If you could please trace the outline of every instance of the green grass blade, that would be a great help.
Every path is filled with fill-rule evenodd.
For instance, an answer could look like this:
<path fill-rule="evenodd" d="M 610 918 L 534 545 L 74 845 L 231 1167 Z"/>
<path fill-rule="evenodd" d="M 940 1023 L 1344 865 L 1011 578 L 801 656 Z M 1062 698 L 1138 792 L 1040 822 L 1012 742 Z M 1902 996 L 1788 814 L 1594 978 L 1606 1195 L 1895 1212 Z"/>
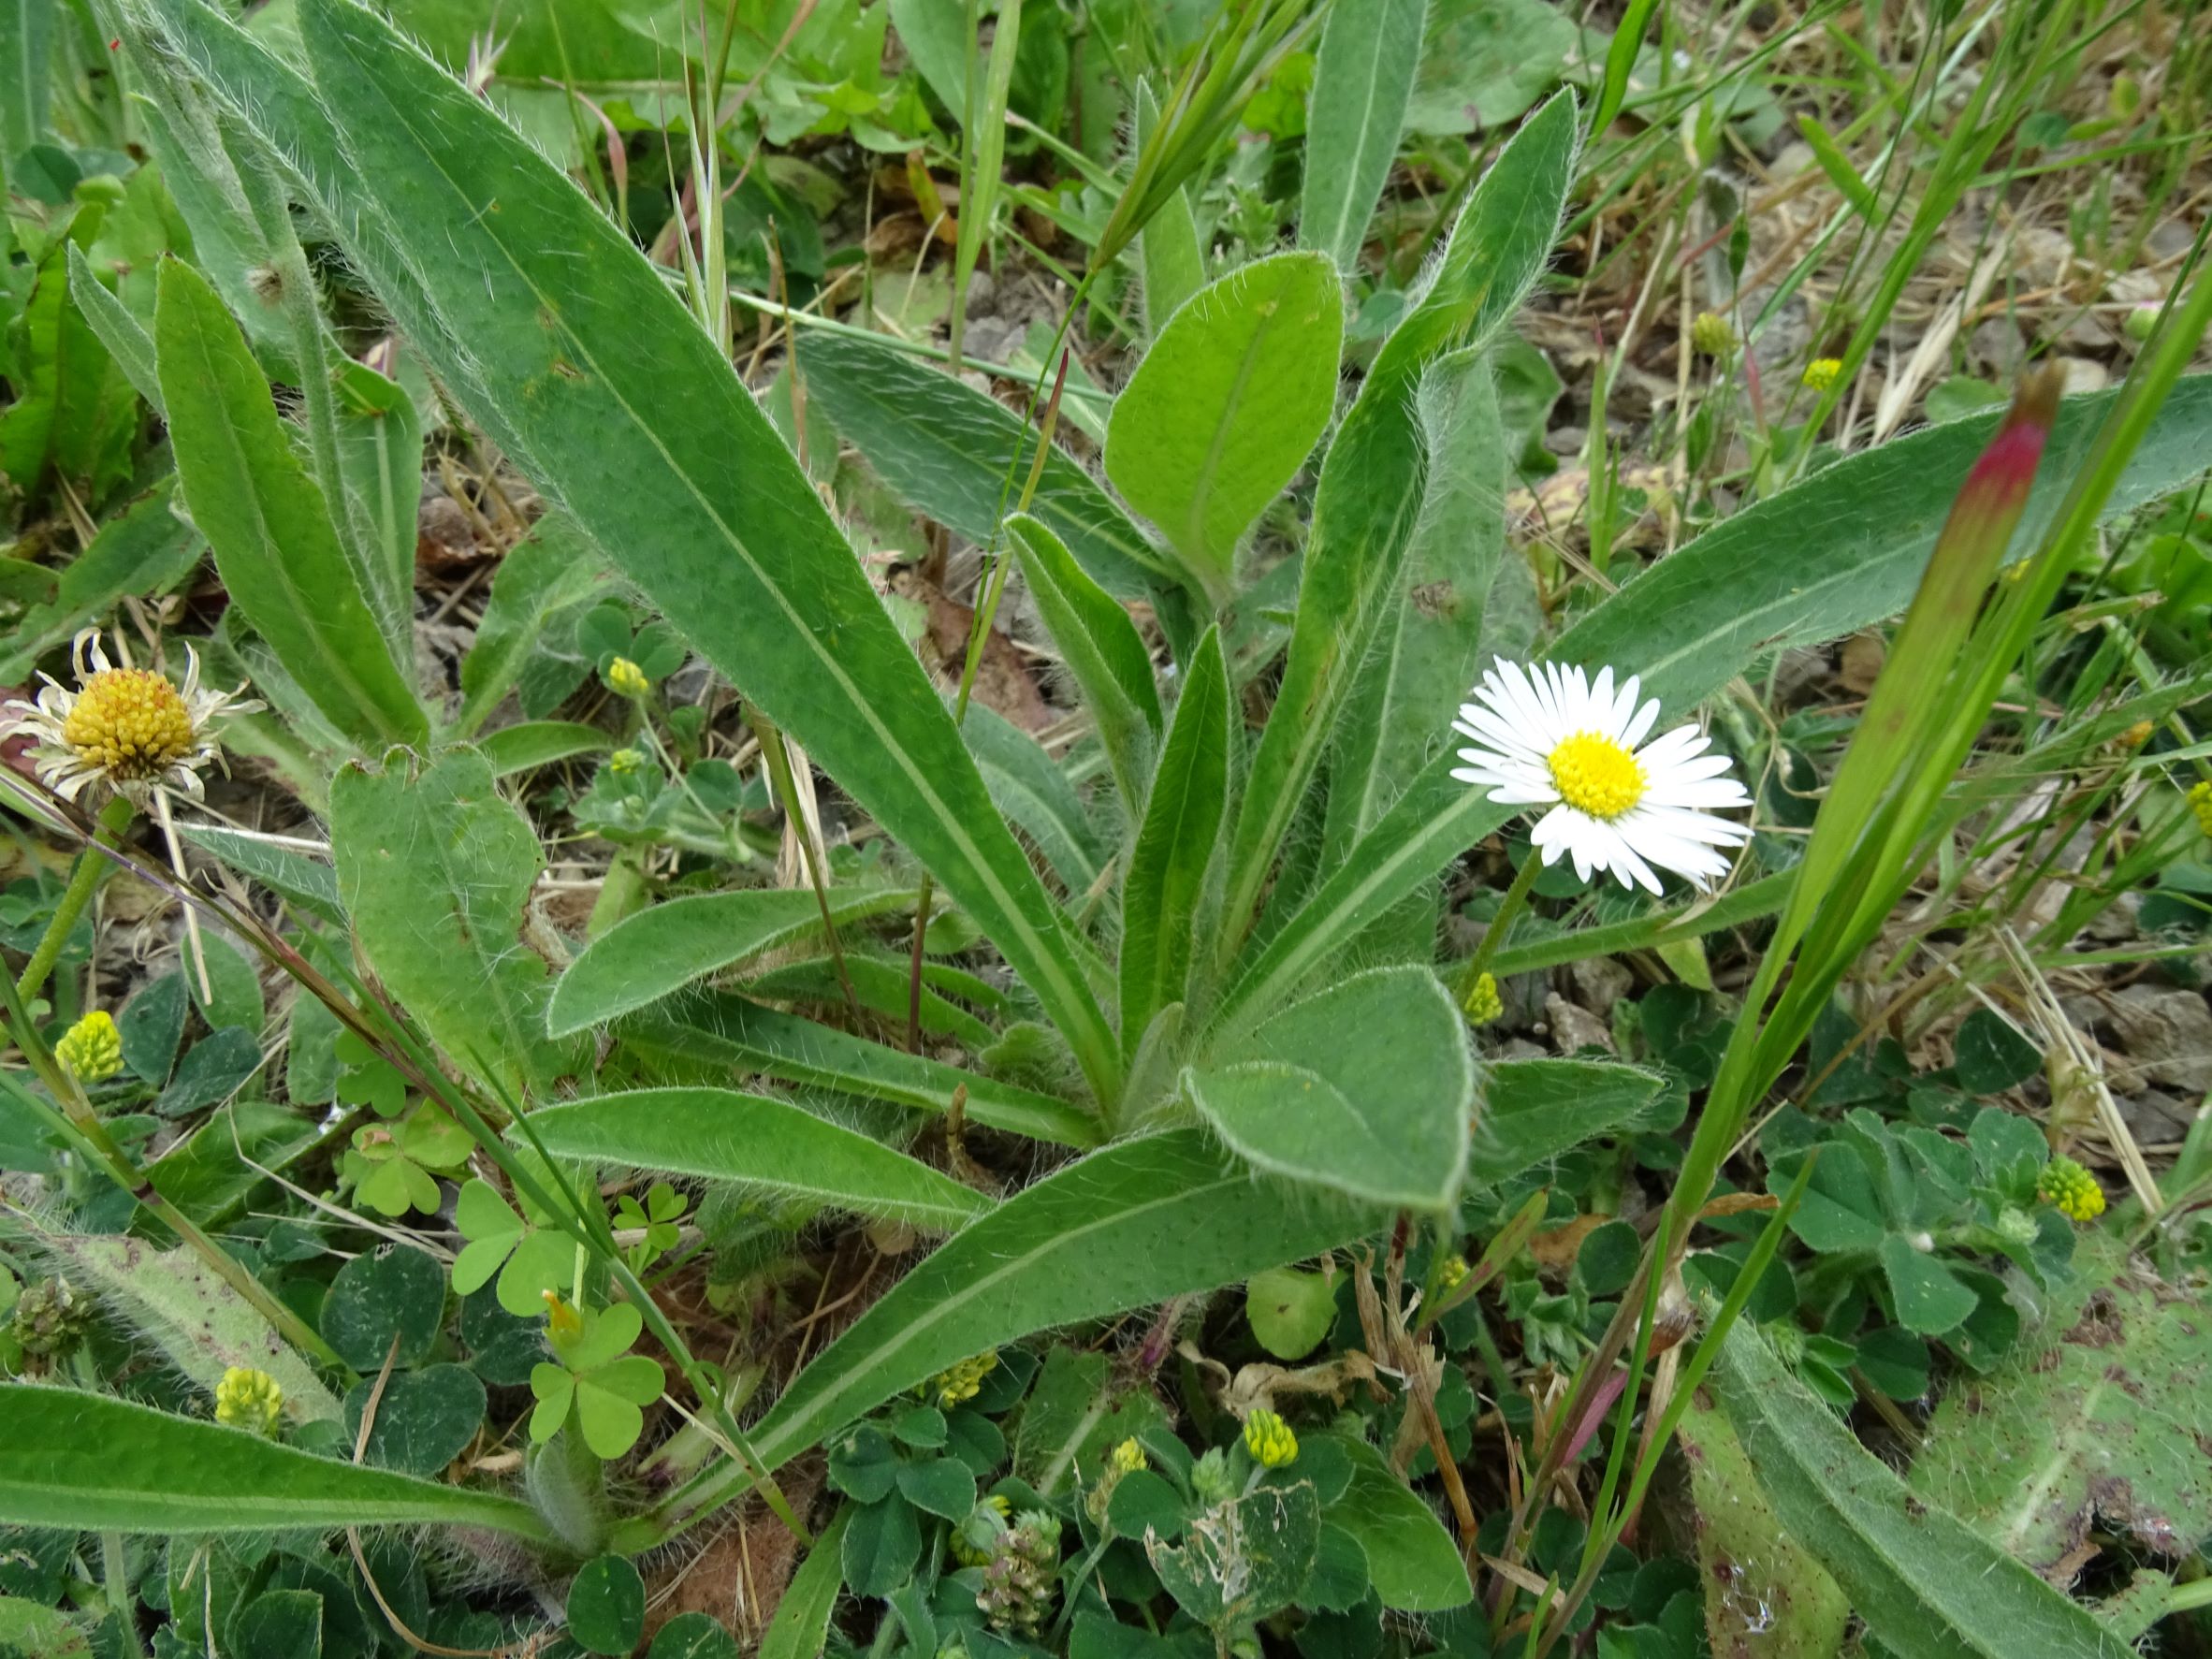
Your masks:
<path fill-rule="evenodd" d="M 624 1092 L 542 1109 L 531 1114 L 531 1127 L 546 1151 L 556 1156 L 737 1183 L 785 1198 L 938 1230 L 953 1230 L 991 1208 L 991 1200 L 912 1157 L 783 1100 L 718 1088 L 669 1087 Z"/>
<path fill-rule="evenodd" d="M 1138 235 L 1138 251 L 1142 272 L 1142 297 L 1147 339 L 1157 339 L 1173 313 L 1206 283 L 1204 259 L 1187 195 L 1180 187 L 1165 196 L 1157 210 Z M 1150 82 L 1139 80 L 1132 105 L 1130 144 L 1132 153 L 1141 153 L 1159 116 Z"/>

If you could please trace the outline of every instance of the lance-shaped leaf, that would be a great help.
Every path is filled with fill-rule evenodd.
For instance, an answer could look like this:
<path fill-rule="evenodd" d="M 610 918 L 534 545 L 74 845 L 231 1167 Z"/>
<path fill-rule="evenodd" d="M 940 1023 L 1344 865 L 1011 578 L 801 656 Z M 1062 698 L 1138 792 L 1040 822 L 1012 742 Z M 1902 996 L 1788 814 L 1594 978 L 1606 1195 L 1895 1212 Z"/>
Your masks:
<path fill-rule="evenodd" d="M 1337 0 L 1329 12 L 1316 58 L 1308 114 L 1299 226 L 1300 244 L 1323 252 L 1346 271 L 1356 267 L 1367 226 L 1395 158 L 1421 51 L 1426 0 Z"/>
<path fill-rule="evenodd" d="M 556 1036 L 572 1034 L 648 1006 L 700 978 L 821 932 L 822 908 L 810 889 L 749 889 L 672 899 L 626 917 L 584 949 L 555 984 L 546 1012 L 547 1027 Z M 829 894 L 831 918 L 839 924 L 912 907 L 917 895 L 910 889 L 834 890 Z"/>
<path fill-rule="evenodd" d="M 532 1133 L 556 1157 L 627 1165 L 720 1181 L 735 1181 L 784 1197 L 940 1230 L 954 1229 L 992 1207 L 986 1197 L 898 1151 L 784 1101 L 724 1089 L 673 1087 L 632 1091 L 542 1109 L 531 1116 Z"/>
<path fill-rule="evenodd" d="M 1186 998 L 1207 871 L 1212 864 L 1227 801 L 1232 707 L 1217 630 L 1210 629 L 1201 642 L 1167 739 L 1133 846 L 1123 890 L 1120 974 L 1122 1032 L 1125 1050 L 1132 1054 L 1156 1012 Z"/>
<path fill-rule="evenodd" d="M 1902 1659 L 2128 1659 L 2134 1650 L 2084 1608 L 1943 1509 L 1916 1498 L 1894 1471 L 1866 1449 L 1835 1413 L 1783 1367 L 1755 1329 L 1739 1322 L 1725 1338 L 1714 1374 L 1722 1406 L 1783 1526 L 1832 1575 L 1870 1633 Z"/>
<path fill-rule="evenodd" d="M 1563 92 L 1522 125 L 1476 188 L 1450 233 L 1433 284 L 1417 307 L 1383 343 L 1323 462 L 1288 658 L 1238 816 L 1224 912 L 1223 944 L 1230 950 L 1243 941 L 1283 839 L 1335 729 L 1338 711 L 1397 597 L 1404 550 L 1423 496 L 1428 460 L 1412 394 L 1420 371 L 1445 351 L 1479 344 L 1508 319 L 1547 259 L 1574 169 L 1577 128 L 1573 95 Z"/>
<path fill-rule="evenodd" d="M 771 1470 L 892 1396 L 961 1360 L 1030 1333 L 1220 1286 L 1346 1243 L 1382 1225 L 1389 1212 L 1255 1174 L 1192 1128 L 1126 1141 L 1065 1167 L 971 1224 L 904 1277 L 796 1377 L 753 1432 L 753 1445 Z M 671 1496 L 662 1515 L 685 1524 L 743 1490 L 744 1475 L 722 1464 Z"/>
<path fill-rule="evenodd" d="M 160 268 L 155 329 L 158 367 L 183 502 L 211 546 L 228 593 L 327 719 L 363 750 L 426 740 L 429 723 L 421 704 L 393 661 L 330 519 L 328 505 L 286 436 L 262 373 L 221 298 L 196 270 L 171 258 Z"/>
<path fill-rule="evenodd" d="M 1164 724 L 1150 655 L 1127 610 L 1082 570 L 1049 526 L 1025 513 L 1009 520 L 1007 530 L 1026 582 L 1094 721 L 1125 806 L 1132 817 L 1141 811 L 1150 779 L 1153 756 Z"/>
<path fill-rule="evenodd" d="M 798 357 L 809 393 L 894 493 L 912 507 L 979 544 L 992 541 L 1023 473 L 1036 453 L 1036 433 L 997 400 L 878 340 L 813 331 L 799 340 Z M 1146 534 L 1073 458 L 1055 445 L 1050 448 L 1027 511 L 1054 531 L 1096 582 L 1125 598 L 1143 598 L 1172 568 Z"/>
<path fill-rule="evenodd" d="M 1341 283 L 1330 260 L 1308 253 L 1285 253 L 1246 264 L 1202 289 L 1174 313 L 1113 404 L 1105 451 L 1106 473 L 1126 500 L 1164 532 L 1186 571 L 1218 602 L 1227 599 L 1235 552 L 1243 534 L 1303 462 L 1333 410 L 1343 324 Z"/>
<path fill-rule="evenodd" d="M 1199 1110 L 1230 1145 L 1259 1168 L 1375 1202 L 1437 1211 L 1451 1203 L 1465 1171 L 1476 1080 L 1463 1020 L 1445 989 L 1424 968 L 1384 968 L 1361 974 L 1279 1012 L 1245 1040 L 1211 1054 L 1185 1072 L 1185 1088 Z"/>
<path fill-rule="evenodd" d="M 1097 1119 L 1065 1101 L 866 1040 L 793 1014 L 779 1012 L 735 997 L 716 997 L 685 1011 L 683 1020 L 637 1021 L 624 1028 L 624 1043 L 661 1056 L 722 1066 L 741 1065 L 782 1080 L 939 1112 L 949 1111 L 956 1095 L 964 1098 L 968 1118 L 1029 1137 L 1073 1146 L 1095 1146 L 1100 1138 Z"/>
<path fill-rule="evenodd" d="M 341 155 L 306 158 L 347 248 L 428 359 L 447 374 L 472 414 L 721 670 L 808 749 L 962 902 L 1063 1030 L 1096 1091 L 1111 1098 L 1119 1081 L 1114 1038 L 1028 861 L 997 815 L 944 708 L 799 466 L 728 364 L 639 251 L 499 115 L 366 9 L 341 0 L 312 0 L 300 8 L 301 35 L 328 118 L 301 140 L 311 150 L 335 126 Z M 283 66 L 233 47 L 225 72 L 249 118 L 295 102 Z"/>
<path fill-rule="evenodd" d="M 488 1527 L 550 1544 L 550 1533 L 530 1506 L 512 1499 L 316 1456 L 241 1430 L 172 1416 L 155 1409 L 80 1390 L 0 1383 L 0 1520 L 22 1526 L 176 1535 L 434 1522 Z"/>

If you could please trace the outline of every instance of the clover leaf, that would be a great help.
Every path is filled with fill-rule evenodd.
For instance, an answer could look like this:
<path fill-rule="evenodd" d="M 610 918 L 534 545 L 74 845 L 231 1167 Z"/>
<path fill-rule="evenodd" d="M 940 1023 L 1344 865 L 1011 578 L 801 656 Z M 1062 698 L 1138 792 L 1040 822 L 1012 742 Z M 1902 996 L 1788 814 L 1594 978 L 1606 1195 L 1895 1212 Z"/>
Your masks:
<path fill-rule="evenodd" d="M 575 1247 L 570 1238 L 560 1230 L 524 1220 L 486 1181 L 472 1180 L 462 1186 L 456 1206 L 456 1224 L 468 1243 L 455 1262 L 451 1278 L 457 1294 L 468 1296 L 498 1274 L 497 1297 L 502 1308 L 519 1318 L 543 1313 L 543 1291 L 567 1284 L 573 1275 Z"/>
<path fill-rule="evenodd" d="M 665 1383 L 661 1366 L 649 1357 L 627 1353 L 642 1330 L 642 1319 L 635 1306 L 624 1302 L 581 1317 L 580 1329 L 564 1336 L 557 1319 L 548 1333 L 560 1362 L 534 1365 L 530 1383 L 537 1402 L 529 1425 L 532 1440 L 544 1444 L 573 1418 L 591 1452 L 604 1459 L 618 1458 L 635 1443 L 643 1429 L 642 1406 L 659 1398 Z"/>

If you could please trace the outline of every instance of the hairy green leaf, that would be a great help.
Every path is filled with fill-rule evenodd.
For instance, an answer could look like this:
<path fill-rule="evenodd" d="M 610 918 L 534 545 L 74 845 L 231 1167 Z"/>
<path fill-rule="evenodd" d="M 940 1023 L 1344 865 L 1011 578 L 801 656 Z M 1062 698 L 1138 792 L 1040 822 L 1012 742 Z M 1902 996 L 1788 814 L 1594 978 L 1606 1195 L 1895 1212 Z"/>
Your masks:
<path fill-rule="evenodd" d="M 283 430 L 266 380 L 221 298 L 197 272 L 173 258 L 161 266 L 155 328 L 159 371 L 184 503 L 211 545 L 229 595 L 331 723 L 362 749 L 427 740 L 429 723 L 421 703 L 392 659 L 331 521 L 325 500 Z"/>
<path fill-rule="evenodd" d="M 673 899 L 630 915 L 588 945 L 555 983 L 546 1014 L 548 1027 L 556 1037 L 581 1031 L 653 1004 L 698 979 L 788 944 L 818 937 L 822 927 L 822 907 L 811 889 L 748 889 Z M 838 925 L 911 908 L 918 895 L 903 889 L 830 890 L 830 915 Z"/>
<path fill-rule="evenodd" d="M 149 1407 L 78 1390 L 0 1382 L 0 1413 L 9 1431 L 0 1438 L 0 1519 L 22 1525 L 177 1535 L 433 1522 L 488 1527 L 546 1544 L 552 1540 L 534 1511 L 516 1500 L 312 1455 L 240 1430 L 175 1417 Z"/>
<path fill-rule="evenodd" d="M 1108 475 L 1127 501 L 1164 532 L 1187 572 L 1219 602 L 1228 596 L 1236 548 L 1245 531 L 1304 461 L 1333 411 L 1343 324 L 1341 281 L 1329 260 L 1307 253 L 1284 253 L 1244 265 L 1206 287 L 1179 308 L 1149 349 L 1113 407 L 1104 458 Z"/>
<path fill-rule="evenodd" d="M 1889 1466 L 1865 1449 L 1833 1411 L 1784 1368 L 1755 1329 L 1740 1321 L 1726 1336 L 1713 1373 L 1722 1406 L 1783 1525 L 1833 1576 L 1870 1631 L 1901 1659 L 2127 1659 L 2133 1650 L 2078 1604 L 1944 1510 L 1917 1499 Z"/>
<path fill-rule="evenodd" d="M 1328 14 L 1317 55 L 1308 109 L 1304 170 L 1299 217 L 1299 242 L 1326 254 L 1346 271 L 1356 267 L 1368 226 L 1396 154 L 1421 50 L 1426 0 L 1338 0 Z"/>
<path fill-rule="evenodd" d="M 787 1197 L 870 1215 L 889 1216 L 931 1229 L 954 1229 L 992 1207 L 987 1198 L 910 1157 L 785 1101 L 724 1089 L 673 1087 L 631 1091 L 541 1109 L 531 1115 L 531 1128 L 548 1152 L 556 1156 L 746 1184 Z"/>
<path fill-rule="evenodd" d="M 1209 630 L 1201 642 L 1177 707 L 1129 856 L 1122 900 L 1122 936 L 1119 964 L 1123 1044 L 1130 1055 L 1158 1010 L 1185 999 L 1192 961 L 1198 951 L 1201 901 L 1226 808 L 1232 737 L 1232 704 L 1217 630 Z"/>

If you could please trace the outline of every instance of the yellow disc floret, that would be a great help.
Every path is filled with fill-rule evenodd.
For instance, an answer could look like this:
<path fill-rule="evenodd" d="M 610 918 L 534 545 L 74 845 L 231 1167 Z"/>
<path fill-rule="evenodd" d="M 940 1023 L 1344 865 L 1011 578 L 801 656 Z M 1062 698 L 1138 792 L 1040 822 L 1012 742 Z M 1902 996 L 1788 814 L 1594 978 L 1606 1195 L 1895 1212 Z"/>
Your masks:
<path fill-rule="evenodd" d="M 1245 1419 L 1243 1432 L 1244 1444 L 1253 1460 L 1268 1469 L 1285 1466 L 1296 1461 L 1299 1449 L 1294 1433 L 1277 1413 L 1265 1409 L 1256 1409 Z"/>
<path fill-rule="evenodd" d="M 1612 820 L 1630 810 L 1642 799 L 1647 784 L 1645 772 L 1633 754 L 1611 737 L 1585 730 L 1561 741 L 1547 759 L 1550 777 L 1564 802 L 1594 818 Z"/>
<path fill-rule="evenodd" d="M 2094 1177 L 2079 1163 L 2069 1157 L 2054 1157 L 2042 1171 L 2037 1184 L 2037 1196 L 2075 1222 L 2086 1223 L 2101 1215 L 2106 1207 L 2105 1196 Z"/>
<path fill-rule="evenodd" d="M 1493 974 L 1486 971 L 1478 975 L 1463 998 L 1463 1007 L 1466 1017 L 1477 1026 L 1486 1025 L 1501 1018 L 1504 1011 L 1502 998 Z"/>
<path fill-rule="evenodd" d="M 119 1073 L 124 1064 L 119 1031 L 111 1016 L 104 1011 L 94 1011 L 74 1023 L 55 1045 L 55 1058 L 82 1084 L 97 1084 Z"/>
<path fill-rule="evenodd" d="M 167 677 L 148 669 L 112 668 L 93 675 L 62 724 L 61 737 L 84 766 L 98 768 L 119 781 L 138 782 L 155 779 L 191 755 L 196 743 L 193 722 L 184 699 Z"/>
<path fill-rule="evenodd" d="M 227 1367 L 216 1389 L 215 1416 L 219 1422 L 265 1435 L 274 1433 L 284 1399 L 282 1387 L 267 1373 L 252 1368 Z"/>

